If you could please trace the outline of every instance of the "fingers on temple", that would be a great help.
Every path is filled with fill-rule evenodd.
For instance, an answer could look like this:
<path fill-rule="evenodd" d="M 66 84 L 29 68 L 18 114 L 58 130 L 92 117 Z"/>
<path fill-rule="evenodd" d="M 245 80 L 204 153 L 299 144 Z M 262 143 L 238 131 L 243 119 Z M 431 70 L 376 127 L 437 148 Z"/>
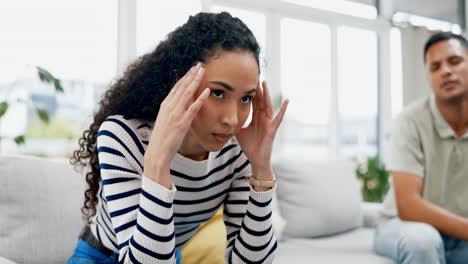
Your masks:
<path fill-rule="evenodd" d="M 271 99 L 268 87 L 266 81 L 263 81 L 263 90 L 264 96 L 265 110 L 268 117 L 271 118 L 273 117 L 273 108 Z"/>
<path fill-rule="evenodd" d="M 257 93 L 254 99 L 254 112 L 257 112 L 261 110 L 263 106 L 263 91 L 262 86 L 259 82 L 259 84 L 257 88 Z"/>
<path fill-rule="evenodd" d="M 261 88 L 260 84 L 258 84 L 255 97 L 253 98 L 252 105 L 253 109 L 252 110 L 252 121 L 254 121 L 258 119 L 259 114 L 261 111 L 261 99 L 262 95 L 261 92 Z"/>
<path fill-rule="evenodd" d="M 186 84 L 187 87 L 186 87 L 181 96 L 182 103 L 185 104 L 193 100 L 193 96 L 199 87 L 201 82 L 202 81 L 205 70 L 201 65 L 202 64 L 198 64 L 192 77 L 192 78 L 189 83 Z"/>
<path fill-rule="evenodd" d="M 198 97 L 189 107 L 186 112 L 184 117 L 186 122 L 191 122 L 198 112 L 208 97 L 210 93 L 211 92 L 209 88 L 205 88 L 205 89 Z"/>
<path fill-rule="evenodd" d="M 286 111 L 287 107 L 289 103 L 289 101 L 287 98 L 283 103 L 280 110 L 277 115 L 273 121 L 273 124 L 276 129 L 279 127 L 282 121 Z"/>
<path fill-rule="evenodd" d="M 178 101 L 179 101 L 181 96 L 180 95 L 186 88 L 190 83 L 196 73 L 199 66 L 199 64 L 193 66 L 192 67 L 174 86 L 171 90 L 169 96 L 175 97 L 177 102 Z"/>
<path fill-rule="evenodd" d="M 182 76 L 182 78 L 180 78 L 172 88 L 170 92 L 172 93 L 170 94 L 175 94 L 185 83 L 188 77 L 193 71 L 195 67 L 194 65 L 189 71 Z"/>

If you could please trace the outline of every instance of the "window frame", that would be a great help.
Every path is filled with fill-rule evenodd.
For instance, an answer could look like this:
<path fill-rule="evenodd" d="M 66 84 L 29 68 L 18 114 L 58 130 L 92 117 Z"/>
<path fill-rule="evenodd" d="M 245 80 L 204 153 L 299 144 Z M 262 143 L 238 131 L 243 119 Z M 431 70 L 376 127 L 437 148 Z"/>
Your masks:
<path fill-rule="evenodd" d="M 331 155 L 337 157 L 340 149 L 340 136 L 338 104 L 338 84 L 337 80 L 338 72 L 338 56 L 337 34 L 339 26 L 348 26 L 376 32 L 377 38 L 378 62 L 377 109 L 376 129 L 377 133 L 377 153 L 385 158 L 389 142 L 389 131 L 392 121 L 392 84 L 390 35 L 393 26 L 390 21 L 394 13 L 393 1 L 375 0 L 378 14 L 377 19 L 368 19 L 353 16 L 277 0 L 201 0 L 202 11 L 209 12 L 214 4 L 262 13 L 266 16 L 266 37 L 265 58 L 270 64 L 265 70 L 269 80 L 272 95 L 278 95 L 281 90 L 281 71 L 280 67 L 281 55 L 281 19 L 290 18 L 328 25 L 330 27 L 332 46 L 332 70 L 331 108 L 329 119 L 330 142 L 329 146 Z M 120 74 L 129 62 L 136 58 L 137 6 L 138 1 L 130 0 L 119 0 L 118 29 L 117 74 Z M 284 142 L 280 128 L 277 146 L 281 148 Z M 468 24 L 468 8 L 464 11 L 466 24 Z M 468 0 L 460 0 L 465 2 L 465 7 L 468 6 Z"/>
<path fill-rule="evenodd" d="M 263 13 L 267 18 L 266 31 L 267 44 L 266 49 L 266 58 L 269 63 L 266 75 L 270 77 L 270 84 L 272 95 L 279 94 L 281 90 L 281 71 L 280 67 L 281 51 L 281 19 L 290 18 L 328 25 L 331 33 L 331 56 L 332 60 L 331 65 L 331 108 L 329 119 L 329 152 L 332 157 L 340 157 L 340 139 L 338 91 L 338 27 L 345 26 L 359 28 L 375 32 L 377 37 L 378 52 L 377 65 L 379 65 L 377 91 L 377 117 L 376 121 L 377 153 L 381 154 L 386 152 L 382 149 L 389 137 L 383 135 L 383 131 L 387 131 L 391 122 L 391 81 L 390 49 L 390 31 L 392 26 L 382 14 L 392 14 L 391 6 L 377 5 L 379 16 L 375 19 L 366 19 L 319 9 L 307 6 L 303 6 L 278 0 L 258 0 L 254 1 L 244 0 L 201 0 L 203 11 L 209 11 L 212 5 L 221 5 Z M 284 140 L 280 131 L 278 147 L 284 146 Z"/>

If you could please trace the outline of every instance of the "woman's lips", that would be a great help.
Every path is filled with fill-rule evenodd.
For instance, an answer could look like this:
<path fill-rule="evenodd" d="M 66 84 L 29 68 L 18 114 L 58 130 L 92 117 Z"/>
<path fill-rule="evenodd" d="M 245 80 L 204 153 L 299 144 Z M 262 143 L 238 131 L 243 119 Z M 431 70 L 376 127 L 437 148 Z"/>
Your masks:
<path fill-rule="evenodd" d="M 212 133 L 213 136 L 218 143 L 226 143 L 232 136 L 232 134 L 224 134 Z"/>

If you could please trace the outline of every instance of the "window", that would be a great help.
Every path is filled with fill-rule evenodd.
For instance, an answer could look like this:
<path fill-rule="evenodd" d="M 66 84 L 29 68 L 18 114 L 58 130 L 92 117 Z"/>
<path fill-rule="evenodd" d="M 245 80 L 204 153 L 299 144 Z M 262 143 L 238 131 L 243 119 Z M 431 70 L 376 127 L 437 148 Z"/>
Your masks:
<path fill-rule="evenodd" d="M 391 63 L 392 79 L 383 78 L 386 87 L 391 87 L 391 104 L 382 104 L 385 113 L 397 114 L 402 109 L 401 42 L 397 29 L 391 31 L 391 56 L 378 56 L 377 35 L 390 33 L 390 26 L 377 17 L 376 0 L 283 0 L 254 2 L 222 0 L 208 1 L 175 0 L 163 4 L 159 1 L 141 0 L 132 3 L 130 8 L 123 10 L 125 15 L 118 17 L 118 1 L 108 0 L 93 2 L 86 0 L 72 4 L 57 0 L 45 0 L 38 3 L 22 0 L 3 5 L 0 11 L 0 29 L 4 36 L 0 58 L 4 63 L 0 64 L 0 102 L 7 99 L 11 104 L 7 115 L 0 119 L 0 153 L 31 153 L 41 155 L 64 155 L 76 147 L 76 139 L 88 125 L 99 97 L 115 77 L 118 63 L 135 55 L 140 56 L 151 51 L 173 30 L 186 22 L 189 16 L 204 10 L 215 12 L 224 10 L 243 20 L 253 32 L 261 46 L 260 65 L 262 74 L 260 78 L 273 81 L 272 93 L 291 100 L 279 137 L 281 150 L 289 154 L 301 155 L 305 152 L 311 156 L 337 155 L 350 157 L 372 155 L 377 152 L 378 128 L 378 69 Z M 58 94 L 38 80 L 35 66 L 41 66 L 62 80 L 66 93 Z M 48 109 L 53 125 L 46 128 L 36 121 L 35 107 Z M 136 37 L 123 42 L 117 51 L 117 26 L 118 18 L 125 23 L 120 32 Z M 27 144 L 18 148 L 12 139 L 17 135 L 27 133 Z M 418 16 L 405 16 L 402 23 L 418 23 Z M 446 24 L 442 25 L 453 31 L 460 31 L 459 25 Z M 26 105 L 17 100 L 33 102 Z"/>
<path fill-rule="evenodd" d="M 0 100 L 8 100 L 10 107 L 6 115 L 0 119 L 0 153 L 25 153 L 50 156 L 67 155 L 77 146 L 76 139 L 89 124 L 92 112 L 100 95 L 114 76 L 116 69 L 117 39 L 117 2 L 112 0 L 96 1 L 86 0 L 78 2 L 66 2 L 58 0 L 30 1 L 19 0 L 3 4 L 0 13 L 0 30 L 2 34 L 2 48 L 0 52 L 0 72 Z M 65 93 L 56 95 L 53 88 L 43 84 L 37 79 L 36 65 L 49 71 L 61 80 Z M 50 116 L 50 122 L 47 127 L 37 121 L 37 116 L 34 112 L 35 107 L 47 109 Z M 23 134 L 27 135 L 26 144 L 19 146 L 14 143 L 13 138 Z"/>
<path fill-rule="evenodd" d="M 190 15 L 195 15 L 202 10 L 200 1 L 177 0 L 161 2 L 162 1 L 146 0 L 138 0 L 137 5 L 137 55 L 140 56 L 153 50 L 167 35 L 178 27 L 184 24 L 188 19 Z"/>
<path fill-rule="evenodd" d="M 401 111 L 403 107 L 403 97 L 402 64 L 402 55 L 401 38 L 401 34 L 400 30 L 396 28 L 392 28 L 390 37 L 391 43 L 391 70 L 392 74 L 391 85 L 391 108 L 392 118 L 395 118 Z"/>
<path fill-rule="evenodd" d="M 338 28 L 338 84 L 339 112 L 340 150 L 341 154 L 348 157 L 374 155 L 377 151 L 377 136 L 376 132 L 377 126 L 378 89 L 377 40 L 376 32 L 345 26 Z"/>
<path fill-rule="evenodd" d="M 285 150 L 291 150 L 290 155 L 299 155 L 303 153 L 320 156 L 328 152 L 329 131 L 328 130 L 330 109 L 331 91 L 331 48 L 330 31 L 327 25 L 286 18 L 281 21 L 281 84 L 283 97 L 290 99 L 291 103 L 288 108 L 283 125 L 284 139 L 287 146 Z"/>

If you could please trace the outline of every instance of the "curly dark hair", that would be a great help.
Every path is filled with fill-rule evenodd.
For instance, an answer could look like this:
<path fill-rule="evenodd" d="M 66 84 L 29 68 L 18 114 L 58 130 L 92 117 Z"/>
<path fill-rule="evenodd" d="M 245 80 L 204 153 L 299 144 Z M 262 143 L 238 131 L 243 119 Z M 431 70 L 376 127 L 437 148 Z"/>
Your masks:
<path fill-rule="evenodd" d="M 70 160 L 72 165 L 82 167 L 90 166 L 85 176 L 88 187 L 84 193 L 85 199 L 81 211 L 88 222 L 96 213 L 96 206 L 98 202 L 97 194 L 99 189 L 101 178 L 97 149 L 97 134 L 100 126 L 107 117 L 117 114 L 130 118 L 152 121 L 156 119 L 161 104 L 175 83 L 194 65 L 198 62 L 205 62 L 219 50 L 232 51 L 237 50 L 251 52 L 259 66 L 259 58 L 260 48 L 252 32 L 240 19 L 233 17 L 227 11 L 218 14 L 210 13 L 201 13 L 190 17 L 186 23 L 168 34 L 167 38 L 158 45 L 155 50 L 139 58 L 127 68 L 123 76 L 114 83 L 105 93 L 99 103 L 99 107 L 93 118 L 92 123 L 79 140 L 79 149 L 75 150 Z"/>

